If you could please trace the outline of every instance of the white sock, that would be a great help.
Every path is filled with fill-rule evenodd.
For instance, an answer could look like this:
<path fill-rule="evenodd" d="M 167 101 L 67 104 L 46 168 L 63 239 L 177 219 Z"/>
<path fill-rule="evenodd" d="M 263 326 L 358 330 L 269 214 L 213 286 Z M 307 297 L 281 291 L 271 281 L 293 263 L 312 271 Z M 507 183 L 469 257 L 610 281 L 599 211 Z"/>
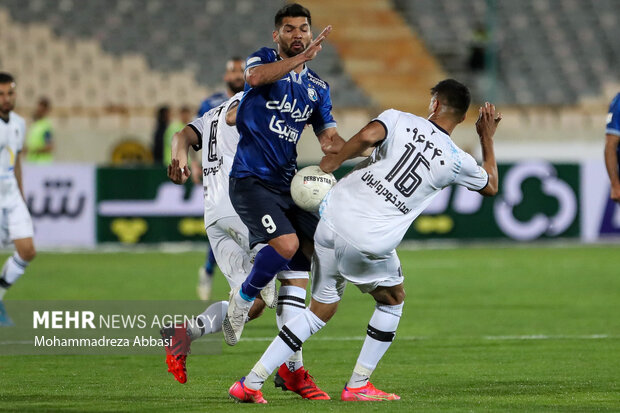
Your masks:
<path fill-rule="evenodd" d="M 16 251 L 12 256 L 7 259 L 2 269 L 0 276 L 0 299 L 1 301 L 7 289 L 19 279 L 24 273 L 26 268 L 29 264 L 29 262 L 22 259 Z"/>
<path fill-rule="evenodd" d="M 276 319 L 278 328 L 280 329 L 290 320 L 294 319 L 298 314 L 302 313 L 305 309 L 306 290 L 300 287 L 294 286 L 283 286 L 279 288 L 278 301 L 276 312 Z M 288 358 L 286 361 L 287 366 L 292 373 L 303 366 L 302 350 L 301 349 Z"/>
<path fill-rule="evenodd" d="M 210 305 L 203 313 L 202 313 L 187 323 L 187 331 L 191 341 L 193 341 L 205 335 L 221 331 L 222 327 L 222 323 L 227 313 L 228 305 L 228 301 L 220 301 Z"/>
<path fill-rule="evenodd" d="M 310 336 L 320 330 L 326 324 L 307 308 L 302 313 L 285 324 L 278 335 L 272 342 L 260 359 L 246 377 L 245 384 L 250 389 L 257 390 L 261 388 L 264 382 L 274 370 L 292 355 L 301 348 L 302 343 L 306 341 Z"/>
<path fill-rule="evenodd" d="M 368 382 L 370 376 L 376 367 L 382 357 L 388 349 L 392 342 L 402 314 L 403 303 L 393 306 L 378 304 L 368 325 L 366 337 L 351 378 L 347 383 L 347 387 L 354 388 L 364 387 Z"/>

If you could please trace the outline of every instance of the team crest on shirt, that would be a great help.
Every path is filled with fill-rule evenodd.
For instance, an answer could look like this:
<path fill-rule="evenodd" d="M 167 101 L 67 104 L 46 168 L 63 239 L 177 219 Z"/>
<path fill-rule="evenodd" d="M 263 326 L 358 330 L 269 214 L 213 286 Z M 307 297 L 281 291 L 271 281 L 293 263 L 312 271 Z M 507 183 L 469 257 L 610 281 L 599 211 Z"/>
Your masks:
<path fill-rule="evenodd" d="M 313 88 L 309 87 L 308 90 L 308 95 L 311 101 L 315 102 L 318 100 L 318 96 L 316 90 Z"/>

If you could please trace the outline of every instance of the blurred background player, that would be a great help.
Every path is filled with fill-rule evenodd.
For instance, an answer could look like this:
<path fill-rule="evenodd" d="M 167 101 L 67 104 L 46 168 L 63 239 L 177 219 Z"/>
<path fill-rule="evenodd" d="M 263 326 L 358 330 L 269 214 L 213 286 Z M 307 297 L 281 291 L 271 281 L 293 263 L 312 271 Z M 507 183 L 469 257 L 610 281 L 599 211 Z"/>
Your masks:
<path fill-rule="evenodd" d="M 173 137 L 172 146 L 172 159 L 168 169 L 168 176 L 174 183 L 182 185 L 186 182 L 191 172 L 187 166 L 188 158 L 188 150 L 191 145 L 196 151 L 202 149 L 202 169 L 194 169 L 194 175 L 202 176 L 204 189 L 204 217 L 207 236 L 231 289 L 238 287 L 246 278 L 252 266 L 247 227 L 241 221 L 231 204 L 228 192 L 228 176 L 239 138 L 239 134 L 234 126 L 235 109 L 243 93 L 238 93 L 229 100 L 190 123 Z M 186 368 L 186 357 L 189 352 L 191 342 L 205 334 L 220 331 L 224 315 L 228 307 L 228 302 L 222 301 L 209 307 L 203 317 L 198 317 L 194 323 L 203 325 L 176 326 L 170 329 L 162 330 L 162 337 L 172 339 L 170 346 L 166 347 L 168 369 L 180 383 L 187 381 Z M 260 299 L 256 300 L 248 315 L 248 321 L 261 315 L 266 305 L 273 308 L 276 303 L 275 280 L 270 287 L 262 290 Z M 214 318 L 207 331 L 202 320 L 210 317 Z"/>
<path fill-rule="evenodd" d="M 229 59 L 226 63 L 225 72 L 223 78 L 226 85 L 226 92 L 218 92 L 206 98 L 201 104 L 198 113 L 199 118 L 203 116 L 208 111 L 220 105 L 231 98 L 236 94 L 243 91 L 245 83 L 243 75 L 245 67 L 245 61 L 241 58 L 236 56 Z M 197 292 L 200 299 L 205 301 L 209 299 L 211 294 L 213 276 L 217 265 L 217 262 L 211 245 L 209 245 L 204 266 L 201 266 L 198 271 L 198 281 Z M 192 159 L 192 170 L 197 171 L 201 169 L 197 160 Z M 191 176 L 195 183 L 201 183 L 201 178 L 196 173 Z"/>
<path fill-rule="evenodd" d="M 53 131 L 52 124 L 48 116 L 51 109 L 51 105 L 50 100 L 46 97 L 42 97 L 38 100 L 36 108 L 33 114 L 33 122 L 30 126 L 28 132 L 24 151 L 26 162 L 44 164 L 53 162 L 53 152 L 54 148 L 53 141 Z"/>
<path fill-rule="evenodd" d="M 240 339 L 248 312 L 262 289 L 271 282 L 277 274 L 286 269 L 299 272 L 280 276 L 278 325 L 284 324 L 304 309 L 313 244 L 312 240 L 319 216 L 302 210 L 294 204 L 290 195 L 290 183 L 297 167 L 297 143 L 305 126 L 311 124 L 324 153 L 337 150 L 344 142 L 336 130 L 336 124 L 331 113 L 332 107 L 329 86 L 304 64 L 315 58 L 322 48 L 321 44 L 332 28 L 328 26 L 313 42 L 310 11 L 299 4 L 287 4 L 275 14 L 273 36 L 278 50 L 265 47 L 248 56 L 245 70 L 246 92 L 238 107 L 237 122 L 240 138 L 230 175 L 230 196 L 232 204 L 249 231 L 251 248 L 260 243 L 268 243 L 256 255 L 251 272 L 241 286 L 233 290 L 223 328 L 226 343 L 233 346 Z M 281 365 L 276 378 L 276 385 L 295 392 L 308 399 L 329 399 L 328 395 L 317 387 L 304 367 L 300 349 Z"/>
<path fill-rule="evenodd" d="M 178 118 L 174 119 L 167 127 L 164 133 L 163 139 L 164 143 L 163 158 L 162 163 L 166 166 L 168 166 L 171 160 L 171 149 L 172 141 L 174 134 L 182 130 L 187 124 L 193 120 L 192 110 L 187 106 L 183 105 L 179 110 L 178 114 Z"/>
<path fill-rule="evenodd" d="M 620 93 L 618 93 L 611 102 L 607 117 L 606 130 L 605 163 L 611 186 L 610 194 L 610 198 L 616 202 L 620 202 L 620 169 L 619 165 L 620 153 Z"/>
<path fill-rule="evenodd" d="M 470 102 L 469 89 L 450 78 L 432 87 L 428 119 L 391 109 L 382 113 L 345 144 L 339 153 L 326 155 L 319 166 L 326 172 L 333 172 L 346 160 L 361 156 L 367 149 L 376 147 L 372 155 L 334 186 L 324 202 L 321 219 L 315 234 L 315 251 L 312 268 L 313 276 L 311 306 L 281 327 L 280 332 L 247 376 L 233 384 L 228 393 L 242 402 L 266 403 L 260 390 L 265 380 L 288 356 L 298 350 L 305 341 L 324 326 L 335 313 L 348 281 L 354 284 L 364 293 L 370 293 L 377 303 L 367 328 L 367 334 L 354 370 L 341 395 L 342 401 L 378 401 L 399 400 L 399 396 L 376 389 L 368 379 L 393 341 L 402 313 L 405 296 L 401 266 L 396 250 L 413 221 L 446 186 L 458 184 L 487 196 L 496 195 L 498 186 L 498 177 L 492 139 L 501 117 L 489 103 L 480 108 L 480 116 L 476 125 L 483 156 L 482 166 L 453 143 L 450 136 L 455 127 L 465 119 Z M 378 194 L 374 181 L 390 192 Z"/>
<path fill-rule="evenodd" d="M 230 58 L 226 63 L 225 72 L 223 78 L 226 85 L 226 91 L 215 93 L 203 100 L 198 111 L 197 116 L 200 117 L 202 116 L 211 109 L 220 105 L 231 98 L 235 94 L 243 91 L 245 82 L 243 75 L 245 67 L 245 61 L 240 57 L 235 56 Z"/>
<path fill-rule="evenodd" d="M 171 120 L 170 106 L 166 105 L 162 105 L 156 110 L 155 129 L 153 133 L 152 145 L 153 161 L 155 165 L 161 165 L 164 161 L 164 136 Z"/>
<path fill-rule="evenodd" d="M 7 73 L 0 73 L 0 202 L 1 214 L 0 218 L 1 240 L 4 245 L 13 242 L 16 251 L 5 262 L 0 275 L 0 326 L 9 326 L 13 324 L 4 307 L 2 300 L 7 291 L 23 274 L 28 265 L 35 257 L 36 252 L 33 241 L 33 227 L 31 217 L 24 201 L 22 184 L 21 155 L 26 129 L 24 119 L 13 112 L 16 99 L 16 84 L 13 76 Z"/>

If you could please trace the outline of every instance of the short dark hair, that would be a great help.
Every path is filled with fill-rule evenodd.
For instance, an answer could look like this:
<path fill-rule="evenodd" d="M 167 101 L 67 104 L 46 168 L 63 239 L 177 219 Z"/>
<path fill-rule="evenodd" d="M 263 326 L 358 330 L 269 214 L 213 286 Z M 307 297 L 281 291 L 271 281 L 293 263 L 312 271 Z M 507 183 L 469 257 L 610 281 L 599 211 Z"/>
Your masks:
<path fill-rule="evenodd" d="M 455 117 L 460 118 L 465 115 L 471 102 L 471 95 L 469 89 L 461 83 L 453 79 L 445 79 L 436 84 L 431 90 L 431 95 L 437 95 L 437 98 L 441 104 L 449 107 L 453 109 L 455 113 Z"/>
<path fill-rule="evenodd" d="M 47 109 L 49 109 L 51 105 L 50 99 L 49 98 L 45 96 L 41 96 L 38 101 L 38 104 L 46 108 Z"/>
<path fill-rule="evenodd" d="M 278 28 L 282 25 L 283 18 L 288 17 L 306 17 L 310 26 L 311 26 L 311 15 L 309 10 L 303 6 L 297 3 L 291 3 L 293 4 L 288 4 L 279 9 L 275 16 L 275 27 Z"/>
<path fill-rule="evenodd" d="M 15 81 L 14 77 L 10 74 L 6 72 L 0 72 L 0 84 L 14 83 Z"/>

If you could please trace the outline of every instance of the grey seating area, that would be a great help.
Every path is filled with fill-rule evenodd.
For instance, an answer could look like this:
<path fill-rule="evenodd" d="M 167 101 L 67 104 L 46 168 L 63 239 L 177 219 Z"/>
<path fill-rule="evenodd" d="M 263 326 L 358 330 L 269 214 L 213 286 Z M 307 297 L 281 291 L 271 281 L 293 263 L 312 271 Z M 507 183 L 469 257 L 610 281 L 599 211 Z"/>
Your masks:
<path fill-rule="evenodd" d="M 472 33 L 477 24 L 486 24 L 493 19 L 495 30 L 494 40 L 497 52 L 497 82 L 495 99 L 501 103 L 563 105 L 577 103 L 580 99 L 600 95 L 602 87 L 608 81 L 620 81 L 620 25 L 617 20 L 620 15 L 620 1 L 611 0 L 392 0 L 395 7 L 422 38 L 431 52 L 438 58 L 447 72 L 456 77 L 464 79 L 474 86 L 474 95 L 479 100 L 485 99 L 488 95 L 484 80 L 475 77 L 467 68 Z"/>
<path fill-rule="evenodd" d="M 245 57 L 260 47 L 272 45 L 271 33 L 275 11 L 284 3 L 279 0 L 184 0 L 176 3 L 166 0 L 108 0 L 102 1 L 62 0 L 2 0 L 2 6 L 8 9 L 13 20 L 23 23 L 41 22 L 50 26 L 56 35 L 71 39 L 96 39 L 102 46 L 103 50 L 114 55 L 133 54 L 138 53 L 144 55 L 151 69 L 163 71 L 194 69 L 200 84 L 214 88 L 221 88 L 223 70 L 226 60 L 232 56 Z M 331 84 L 334 107 L 358 107 L 368 105 L 369 100 L 344 71 L 334 48 L 326 43 L 321 55 L 309 65 Z"/>

